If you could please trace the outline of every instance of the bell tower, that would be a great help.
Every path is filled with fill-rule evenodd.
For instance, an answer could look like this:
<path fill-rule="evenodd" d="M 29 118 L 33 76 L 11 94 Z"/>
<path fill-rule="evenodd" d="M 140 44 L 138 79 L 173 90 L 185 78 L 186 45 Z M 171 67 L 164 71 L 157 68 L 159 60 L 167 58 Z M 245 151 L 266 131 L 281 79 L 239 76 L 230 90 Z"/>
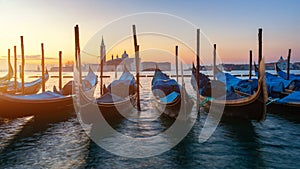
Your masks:
<path fill-rule="evenodd" d="M 103 60 L 104 64 L 106 63 L 106 50 L 103 37 L 102 35 L 102 39 L 100 49 L 100 56 Z"/>

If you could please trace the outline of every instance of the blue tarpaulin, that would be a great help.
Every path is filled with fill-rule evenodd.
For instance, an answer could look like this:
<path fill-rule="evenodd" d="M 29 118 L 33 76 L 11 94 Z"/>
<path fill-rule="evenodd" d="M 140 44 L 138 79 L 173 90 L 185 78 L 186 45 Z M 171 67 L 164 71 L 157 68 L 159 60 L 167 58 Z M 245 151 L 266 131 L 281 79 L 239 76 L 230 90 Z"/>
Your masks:
<path fill-rule="evenodd" d="M 180 88 L 178 84 L 174 79 L 170 79 L 167 75 L 161 72 L 161 71 L 157 69 L 155 72 L 154 77 L 152 80 L 152 91 L 155 96 L 164 97 L 168 95 L 173 92 L 181 93 L 180 92 Z"/>
<path fill-rule="evenodd" d="M 266 82 L 269 96 L 276 97 L 277 93 L 283 92 L 285 89 L 289 89 L 293 90 L 297 89 L 294 87 L 299 83 L 295 83 L 295 80 L 286 80 L 280 77 L 272 75 L 272 74 L 267 72 L 265 73 L 266 77 Z M 256 76 L 258 75 L 256 71 Z"/>
<path fill-rule="evenodd" d="M 273 82 L 274 83 L 281 83 L 279 82 L 283 83 L 284 87 L 284 88 L 288 88 L 292 81 L 293 80 L 286 80 L 280 77 L 275 76 L 270 73 L 266 72 L 266 81 L 267 85 Z"/>
<path fill-rule="evenodd" d="M 234 88 L 237 84 L 241 82 L 242 80 L 235 77 L 229 74 L 227 76 L 222 72 L 218 72 L 217 71 L 216 76 L 218 80 L 211 80 L 205 75 L 199 72 L 200 76 L 200 82 L 202 82 L 202 85 L 199 90 L 199 94 L 203 96 L 206 96 L 211 97 L 212 95 L 216 96 L 216 99 L 221 100 L 233 100 L 238 99 L 242 97 L 234 92 Z M 197 90 L 196 83 L 195 75 L 196 73 L 197 72 L 193 71 L 193 75 L 191 79 L 192 87 L 193 85 L 194 90 Z M 229 83 L 227 82 L 231 83 L 225 85 L 225 83 Z"/>
<path fill-rule="evenodd" d="M 283 104 L 288 103 L 300 103 L 300 93 L 299 91 L 295 91 L 293 92 L 287 96 L 283 98 L 278 100 L 277 103 Z"/>
<path fill-rule="evenodd" d="M 300 81 L 300 76 L 294 74 L 290 74 L 289 77 L 290 80 L 295 80 Z M 288 78 L 287 77 L 287 73 L 282 71 L 278 71 L 277 74 L 284 79 Z"/>
<path fill-rule="evenodd" d="M 226 89 L 228 94 L 229 93 L 233 90 L 238 90 L 238 91 L 252 95 L 257 89 L 258 85 L 258 80 L 256 79 L 250 79 L 252 80 L 244 79 L 240 79 L 228 73 L 224 73 L 219 71 L 219 72 L 216 73 L 216 78 L 220 81 L 226 84 Z"/>
<path fill-rule="evenodd" d="M 123 97 L 125 97 L 135 93 L 136 89 L 136 85 L 134 77 L 130 72 L 126 71 L 124 71 L 121 76 L 118 80 L 115 80 L 108 85 L 107 90 L 110 93 L 114 93 L 116 95 Z"/>
<path fill-rule="evenodd" d="M 179 96 L 181 95 L 177 92 L 174 91 L 172 92 L 166 96 L 162 98 L 160 98 L 160 101 L 164 103 L 170 103 L 174 101 L 178 96 Z"/>

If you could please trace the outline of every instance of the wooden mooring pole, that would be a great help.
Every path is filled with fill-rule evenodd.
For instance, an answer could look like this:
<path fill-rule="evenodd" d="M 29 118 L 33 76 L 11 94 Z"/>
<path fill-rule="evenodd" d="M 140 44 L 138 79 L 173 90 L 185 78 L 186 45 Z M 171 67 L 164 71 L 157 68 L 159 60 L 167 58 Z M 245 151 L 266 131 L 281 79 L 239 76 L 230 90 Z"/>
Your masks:
<path fill-rule="evenodd" d="M 216 44 L 214 44 L 214 48 L 213 57 L 213 80 L 216 80 Z"/>
<path fill-rule="evenodd" d="M 62 90 L 62 51 L 59 51 L 59 89 Z"/>
<path fill-rule="evenodd" d="M 249 53 L 249 79 L 253 78 L 252 77 L 252 50 L 250 50 Z"/>
<path fill-rule="evenodd" d="M 8 49 L 8 62 L 7 66 L 8 64 L 7 70 L 8 68 L 8 75 L 10 75 L 6 78 L 9 78 L 6 80 L 10 80 L 11 76 L 10 77 L 11 70 L 11 66 L 10 62 L 11 64 L 10 60 L 11 56 L 10 55 L 10 49 Z"/>
<path fill-rule="evenodd" d="M 74 28 L 75 32 L 75 53 L 76 67 L 79 73 L 79 78 L 80 76 L 79 81 L 80 81 L 79 86 L 83 85 L 82 84 L 82 77 L 81 64 L 80 49 L 80 44 L 79 40 L 80 42 L 79 35 L 79 28 L 77 24 Z"/>
<path fill-rule="evenodd" d="M 15 50 L 17 50 L 15 45 L 14 48 L 14 88 L 16 92 L 17 86 L 17 51 Z"/>
<path fill-rule="evenodd" d="M 196 46 L 197 44 L 196 49 L 196 58 L 197 62 L 196 69 L 196 73 L 197 89 L 197 111 L 200 112 L 199 107 L 200 109 L 199 105 L 200 97 L 199 93 L 200 85 L 200 79 L 199 75 L 200 69 L 200 29 L 197 29 L 197 41 Z"/>
<path fill-rule="evenodd" d="M 290 60 L 291 54 L 291 50 L 290 48 L 288 52 L 287 63 L 287 75 L 286 79 L 289 80 L 290 74 Z"/>
<path fill-rule="evenodd" d="M 100 49 L 100 96 L 103 95 L 103 72 L 104 64 L 104 60 L 106 57 L 106 53 L 104 44 L 103 35 L 102 38 Z"/>
<path fill-rule="evenodd" d="M 259 28 L 258 39 L 258 65 L 260 68 L 260 64 L 262 59 L 262 28 Z M 258 72 L 258 78 L 259 76 L 260 72 L 259 74 Z"/>
<path fill-rule="evenodd" d="M 103 95 L 103 66 L 104 62 L 102 57 L 100 60 L 101 60 L 100 63 L 100 96 Z"/>
<path fill-rule="evenodd" d="M 262 28 L 259 28 L 258 39 L 258 44 L 259 42 L 258 46 L 259 44 L 258 49 L 258 65 L 259 65 L 262 59 Z"/>
<path fill-rule="evenodd" d="M 134 44 L 135 52 L 136 68 L 136 81 L 137 85 L 136 83 L 137 87 L 137 110 L 140 111 L 141 111 L 140 102 L 140 92 L 139 85 L 140 87 L 139 76 L 139 45 L 137 44 L 137 40 L 136 29 L 135 25 L 132 25 L 133 30 L 133 34 Z"/>
<path fill-rule="evenodd" d="M 8 49 L 8 73 L 10 70 L 10 49 Z"/>
<path fill-rule="evenodd" d="M 21 41 L 21 50 L 22 62 L 21 66 L 22 64 L 21 69 L 21 75 L 22 89 L 22 93 L 24 94 L 25 93 L 24 78 L 24 74 L 25 60 L 24 51 L 24 47 L 23 36 L 20 37 Z"/>
<path fill-rule="evenodd" d="M 176 44 L 175 49 L 175 58 L 176 60 L 175 59 L 176 69 L 176 80 L 178 83 L 178 47 Z"/>
<path fill-rule="evenodd" d="M 45 70 L 44 65 L 45 67 L 44 58 L 44 45 L 45 44 L 41 43 L 41 60 L 42 74 L 42 92 L 45 92 Z"/>

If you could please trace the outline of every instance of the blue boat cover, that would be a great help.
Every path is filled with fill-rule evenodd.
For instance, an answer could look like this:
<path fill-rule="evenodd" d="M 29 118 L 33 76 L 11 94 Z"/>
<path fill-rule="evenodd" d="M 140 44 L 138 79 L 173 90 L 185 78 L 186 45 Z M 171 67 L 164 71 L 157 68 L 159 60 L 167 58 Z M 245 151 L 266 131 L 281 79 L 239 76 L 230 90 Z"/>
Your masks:
<path fill-rule="evenodd" d="M 267 83 L 267 87 L 268 93 L 276 92 L 281 93 L 279 92 L 284 92 L 285 89 L 284 84 L 285 83 L 278 81 L 280 82 L 276 82 L 268 81 Z"/>
<path fill-rule="evenodd" d="M 300 76 L 294 74 L 290 74 L 289 77 L 290 80 L 296 80 L 300 81 Z M 287 77 L 287 73 L 283 71 L 277 71 L 277 74 L 284 79 L 288 78 Z"/>
<path fill-rule="evenodd" d="M 280 77 L 273 75 L 270 73 L 267 72 L 265 73 L 266 77 L 266 82 L 269 96 L 274 97 L 278 97 L 278 93 L 283 92 L 285 89 L 296 90 L 300 89 L 300 80 L 298 84 L 296 80 L 286 80 Z M 256 73 L 256 77 L 258 75 L 257 71 Z"/>
<path fill-rule="evenodd" d="M 275 76 L 270 73 L 266 72 L 266 82 L 268 86 L 268 83 L 274 82 L 281 83 L 279 82 L 283 83 L 284 87 L 284 88 L 288 88 L 292 81 L 293 80 L 286 80 L 280 77 Z"/>
<path fill-rule="evenodd" d="M 277 103 L 283 104 L 288 103 L 300 103 L 300 93 L 299 91 L 295 91 L 293 92 L 287 96 L 277 101 Z"/>
<path fill-rule="evenodd" d="M 242 80 L 240 79 L 239 79 L 232 75 L 228 73 L 224 73 L 220 71 L 219 70 L 216 74 L 216 79 L 224 83 L 225 84 L 226 84 L 227 91 L 228 90 L 232 89 L 230 88 L 235 86 Z"/>
<path fill-rule="evenodd" d="M 244 79 L 240 79 L 228 73 L 224 73 L 220 71 L 216 73 L 216 79 L 226 84 L 226 89 L 229 94 L 231 91 L 238 90 L 238 91 L 252 95 L 257 89 L 258 87 L 258 80 L 256 79 L 250 79 L 252 80 Z"/>
<path fill-rule="evenodd" d="M 96 99 L 99 104 L 99 102 L 102 103 L 111 103 L 118 102 L 124 100 L 124 98 L 123 98 L 111 93 L 105 93 L 105 94 L 101 96 L 102 97 Z"/>
<path fill-rule="evenodd" d="M 166 103 L 170 103 L 174 101 L 178 96 L 179 96 L 181 95 L 177 92 L 174 91 L 172 92 L 166 96 L 161 98 L 160 99 L 161 102 Z"/>
<path fill-rule="evenodd" d="M 202 95 L 203 95 L 203 93 L 208 85 L 209 85 L 210 81 L 210 80 L 205 74 L 199 73 L 199 77 L 200 81 L 199 83 L 200 85 L 199 90 L 199 94 Z M 193 69 L 191 81 L 191 83 L 194 90 L 197 90 L 196 74 L 196 73 Z"/>
<path fill-rule="evenodd" d="M 178 83 L 173 79 L 170 79 L 167 75 L 163 73 L 158 69 L 156 69 L 155 72 L 154 76 L 152 80 L 152 91 L 154 95 L 159 97 L 161 98 L 166 96 L 173 92 L 181 93 L 180 92 L 180 87 Z"/>
<path fill-rule="evenodd" d="M 234 89 L 244 93 L 250 94 L 250 95 L 254 94 L 254 93 L 258 88 L 258 80 L 256 79 L 244 79 L 242 80 L 236 85 Z"/>
<path fill-rule="evenodd" d="M 300 91 L 300 76 L 294 74 L 290 74 L 289 76 L 289 80 L 291 80 L 291 82 L 288 87 L 290 90 L 299 91 Z M 281 78 L 286 79 L 287 77 L 287 73 L 280 70 L 281 71 L 277 71 L 277 73 Z"/>
<path fill-rule="evenodd" d="M 112 93 L 121 97 L 126 97 L 135 93 L 136 89 L 136 83 L 133 75 L 128 71 L 124 71 L 121 76 L 118 80 L 115 80 L 108 85 L 107 90 L 108 93 Z"/>
<path fill-rule="evenodd" d="M 200 85 L 199 94 L 203 96 L 211 97 L 213 95 L 212 94 L 217 97 L 214 99 L 222 100 L 233 100 L 238 99 L 244 97 L 239 95 L 234 92 L 234 85 L 238 84 L 241 80 L 229 74 L 228 75 L 230 76 L 225 76 L 221 72 L 216 74 L 218 79 L 219 78 L 221 79 L 219 80 L 211 80 L 205 75 L 201 73 L 199 73 L 200 77 Z M 197 90 L 196 79 L 196 71 L 194 70 L 192 71 L 193 75 L 191 79 L 192 87 L 193 85 L 194 90 Z M 226 86 L 224 82 L 230 82 L 230 85 Z"/>

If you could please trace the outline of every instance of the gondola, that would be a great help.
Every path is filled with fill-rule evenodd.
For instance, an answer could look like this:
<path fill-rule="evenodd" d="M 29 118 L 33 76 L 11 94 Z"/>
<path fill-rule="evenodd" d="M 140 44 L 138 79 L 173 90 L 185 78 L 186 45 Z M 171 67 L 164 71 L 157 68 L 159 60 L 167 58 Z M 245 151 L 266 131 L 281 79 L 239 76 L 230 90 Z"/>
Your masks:
<path fill-rule="evenodd" d="M 294 91 L 288 94 L 282 95 L 282 97 L 278 98 L 269 98 L 269 102 L 267 104 L 268 112 L 272 113 L 276 113 L 285 114 L 287 113 L 295 115 L 300 115 L 298 114 L 300 111 L 300 91 Z"/>
<path fill-rule="evenodd" d="M 5 76 L 1 77 L 0 78 L 0 84 L 5 83 L 7 83 L 11 78 L 12 76 L 13 78 L 14 71 L 13 73 L 13 69 L 10 63 L 9 62 L 9 67 L 8 72 Z"/>
<path fill-rule="evenodd" d="M 263 60 L 260 65 L 260 75 L 258 81 L 258 85 L 257 89 L 255 93 L 251 95 L 241 92 L 237 94 L 235 91 L 226 90 L 226 85 L 219 81 L 213 81 L 209 79 L 204 75 L 199 72 L 200 76 L 200 84 L 199 89 L 200 99 L 201 103 L 198 103 L 208 108 L 213 108 L 219 109 L 218 111 L 224 107 L 224 112 L 223 110 L 222 118 L 240 118 L 244 119 L 262 121 L 265 119 L 266 113 L 267 91 L 264 78 L 265 78 L 265 70 Z M 193 87 L 197 92 L 196 74 L 196 70 L 194 67 L 191 82 Z M 211 95 L 212 90 L 220 90 L 213 92 L 218 94 L 217 98 L 212 98 Z M 229 100 L 229 96 L 233 96 L 230 98 Z"/>
<path fill-rule="evenodd" d="M 6 92 L 7 88 L 8 88 L 9 84 L 13 84 L 10 82 L 10 80 L 13 76 L 13 69 L 10 63 L 9 66 L 8 72 L 5 76 L 1 77 L 0 78 L 0 92 Z"/>
<path fill-rule="evenodd" d="M 1 93 L 5 93 L 15 95 L 26 95 L 35 94 L 40 91 L 40 90 L 42 86 L 42 77 L 38 79 L 31 82 L 25 82 L 24 85 L 24 92 L 22 92 L 22 83 L 21 83 L 17 81 L 16 84 L 16 89 L 14 85 L 15 85 L 14 81 L 9 81 L 1 83 L 0 84 L 0 91 Z M 44 78 L 45 76 L 45 82 L 49 79 L 49 75 L 47 69 Z"/>
<path fill-rule="evenodd" d="M 278 77 L 266 72 L 266 77 L 267 75 L 266 81 L 269 89 L 273 86 L 281 86 L 279 87 L 272 87 L 274 88 L 268 90 L 269 96 L 270 96 L 267 105 L 268 112 L 273 113 L 278 113 L 283 114 L 287 113 L 296 115 L 295 114 L 300 111 L 300 95 L 299 86 L 297 82 L 298 80 L 296 75 L 291 75 L 292 78 L 288 80 L 285 79 L 286 75 L 277 65 L 276 69 L 280 77 Z M 257 73 L 257 68 L 255 65 L 255 70 Z"/>
<path fill-rule="evenodd" d="M 18 82 L 17 83 L 17 88 L 15 89 L 13 80 L 8 87 L 5 93 L 17 95 L 26 95 L 35 94 L 39 92 L 42 86 L 42 77 L 39 78 L 31 82 L 25 82 L 24 85 L 24 92 L 22 92 L 22 83 Z M 47 70 L 46 71 L 44 77 L 45 77 L 45 81 L 46 83 L 49 78 L 49 74 Z"/>
<path fill-rule="evenodd" d="M 223 82 L 225 85 L 226 83 L 226 90 L 230 92 L 231 91 L 242 94 L 246 94 L 250 95 L 254 94 L 255 91 L 257 91 L 258 85 L 258 79 L 254 78 L 248 79 L 241 79 L 234 76 L 229 73 L 225 73 L 220 70 L 219 68 L 215 67 L 216 77 L 217 80 Z"/>
<path fill-rule="evenodd" d="M 68 92 L 58 91 L 47 91 L 42 93 L 29 95 L 12 95 L 4 93 L 0 93 L 0 106 L 1 108 L 0 113 L 0 117 L 9 118 L 15 118 L 29 116 L 35 115 L 34 116 L 51 118 L 52 117 L 57 117 L 68 114 L 71 112 L 74 112 L 74 108 L 73 104 L 72 93 Z M 85 86 L 84 91 L 86 93 L 93 93 L 96 87 L 97 81 L 97 76 L 90 68 L 87 75 L 83 81 L 84 82 L 82 86 Z M 66 90 L 70 87 L 68 83 L 62 90 Z"/>
<path fill-rule="evenodd" d="M 293 82 L 293 86 L 296 88 L 293 90 L 300 90 L 300 76 L 298 75 L 293 74 L 289 74 L 289 80 L 292 80 Z M 275 65 L 276 71 L 279 77 L 284 78 L 282 79 L 287 79 L 287 73 L 283 71 L 279 68 L 278 64 L 276 63 Z"/>
<path fill-rule="evenodd" d="M 135 108 L 136 104 L 136 95 L 137 97 L 136 88 L 136 82 L 134 76 L 130 73 L 126 67 L 124 67 L 124 71 L 119 79 L 112 82 L 105 88 L 104 86 L 103 95 L 98 98 L 90 97 L 81 92 L 79 94 L 77 100 L 79 102 L 79 112 L 80 118 L 84 124 L 95 124 L 99 122 L 100 112 L 102 116 L 109 124 L 115 124 L 123 119 Z"/>
<path fill-rule="evenodd" d="M 282 97 L 281 94 L 285 94 L 284 95 L 292 91 L 296 91 L 300 89 L 300 85 L 298 80 L 296 79 L 289 79 L 289 80 L 279 77 L 281 76 L 276 76 L 270 73 L 266 72 L 265 74 L 268 91 L 269 96 L 277 98 L 280 97 Z M 257 74 L 258 70 L 257 66 L 254 63 L 254 66 L 256 74 Z"/>
<path fill-rule="evenodd" d="M 123 118 L 126 116 L 132 111 L 136 104 L 136 82 L 134 76 L 130 73 L 126 67 L 127 66 L 124 66 L 124 70 L 122 74 L 118 80 L 115 80 L 109 84 L 105 90 L 104 94 L 100 97 L 96 98 L 96 102 L 100 111 L 103 116 L 108 122 L 112 122 L 115 120 L 119 120 Z"/>
<path fill-rule="evenodd" d="M 193 102 L 188 96 L 186 93 L 185 88 L 179 85 L 178 82 L 173 79 L 170 79 L 167 75 L 163 73 L 160 69 L 156 68 L 155 71 L 151 84 L 152 84 L 152 91 L 154 98 L 154 105 L 158 111 L 171 118 L 177 118 L 180 112 L 187 114 L 191 111 L 192 108 L 194 103 Z"/>

